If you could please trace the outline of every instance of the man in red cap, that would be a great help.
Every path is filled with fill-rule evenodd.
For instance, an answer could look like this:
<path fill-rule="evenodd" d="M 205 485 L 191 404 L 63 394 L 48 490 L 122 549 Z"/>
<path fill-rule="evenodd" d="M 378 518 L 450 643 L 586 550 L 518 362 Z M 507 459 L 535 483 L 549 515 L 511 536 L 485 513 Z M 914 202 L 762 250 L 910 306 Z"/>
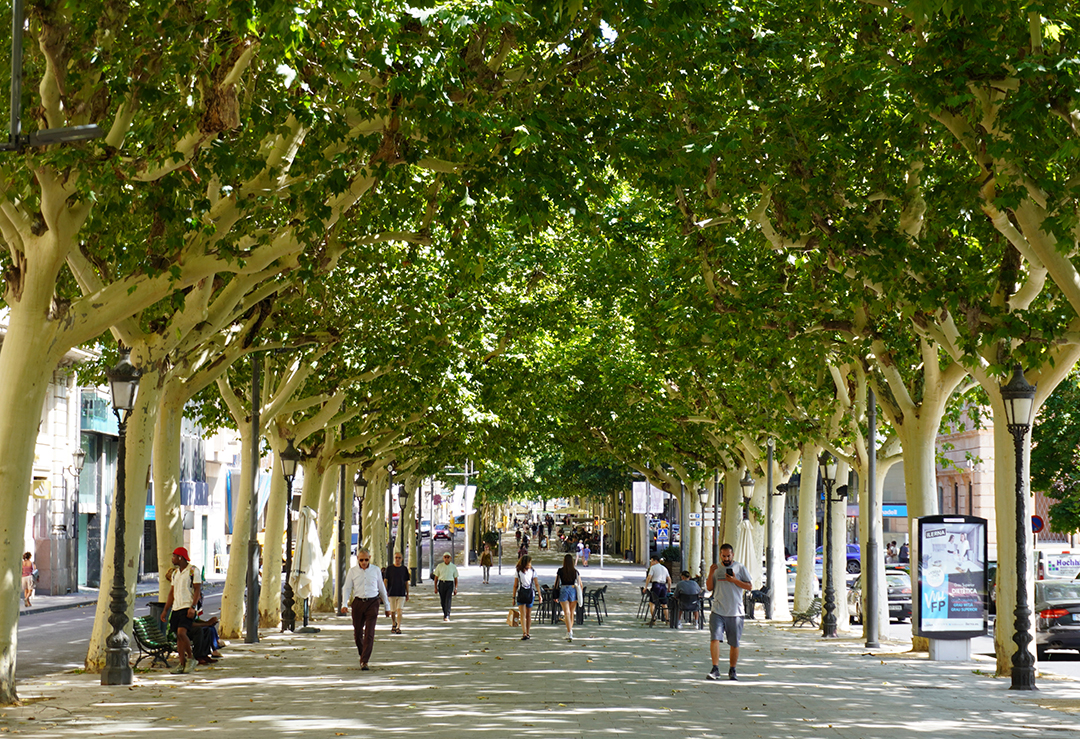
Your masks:
<path fill-rule="evenodd" d="M 177 638 L 177 651 L 180 664 L 173 674 L 182 674 L 194 671 L 196 663 L 189 635 L 197 615 L 196 605 L 201 598 L 201 572 L 190 563 L 187 549 L 179 546 L 172 552 L 172 567 L 166 574 L 166 579 L 171 585 L 161 619 L 169 623 Z"/>

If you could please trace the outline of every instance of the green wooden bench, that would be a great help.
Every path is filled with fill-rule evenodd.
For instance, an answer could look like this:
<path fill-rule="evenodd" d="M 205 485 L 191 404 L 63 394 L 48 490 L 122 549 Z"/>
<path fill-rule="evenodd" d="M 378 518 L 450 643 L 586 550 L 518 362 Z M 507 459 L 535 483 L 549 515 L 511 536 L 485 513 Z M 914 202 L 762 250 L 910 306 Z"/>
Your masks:
<path fill-rule="evenodd" d="M 142 660 L 148 657 L 152 658 L 151 667 L 159 662 L 165 667 L 169 667 L 168 656 L 176 650 L 176 642 L 174 636 L 165 632 L 159 619 L 151 615 L 139 617 L 133 620 L 133 632 L 140 654 L 135 663 L 136 668 Z"/>
<path fill-rule="evenodd" d="M 820 597 L 815 597 L 809 608 L 802 612 L 797 612 L 793 614 L 793 626 L 799 626 L 804 623 L 808 624 L 813 627 L 818 626 L 818 620 L 822 611 L 822 602 Z"/>

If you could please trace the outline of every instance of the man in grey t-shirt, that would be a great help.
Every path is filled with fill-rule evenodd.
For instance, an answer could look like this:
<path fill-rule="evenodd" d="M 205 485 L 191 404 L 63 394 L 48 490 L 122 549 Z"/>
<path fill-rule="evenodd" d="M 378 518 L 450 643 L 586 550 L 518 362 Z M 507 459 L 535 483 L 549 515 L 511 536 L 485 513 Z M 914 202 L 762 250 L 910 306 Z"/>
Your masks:
<path fill-rule="evenodd" d="M 745 566 L 734 561 L 733 547 L 725 542 L 720 549 L 720 565 L 713 563 L 708 575 L 706 586 L 713 594 L 710 621 L 712 671 L 706 677 L 711 680 L 720 680 L 719 666 L 720 642 L 726 638 L 729 645 L 729 680 L 737 680 L 736 668 L 745 613 L 743 601 L 744 592 L 752 589 L 751 576 Z"/>

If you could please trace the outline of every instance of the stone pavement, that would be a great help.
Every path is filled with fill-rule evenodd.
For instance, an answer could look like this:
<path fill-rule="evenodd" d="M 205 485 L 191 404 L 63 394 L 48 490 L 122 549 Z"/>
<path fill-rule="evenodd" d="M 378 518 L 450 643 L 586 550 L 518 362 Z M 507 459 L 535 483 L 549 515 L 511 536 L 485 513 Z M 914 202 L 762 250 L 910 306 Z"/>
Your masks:
<path fill-rule="evenodd" d="M 779 737 L 1022 736 L 1080 730 L 1080 683 L 1041 675 L 1038 693 L 1011 693 L 1008 680 L 992 678 L 992 662 L 942 663 L 904 652 L 908 644 L 893 642 L 870 654 L 858 639 L 822 640 L 817 630 L 761 621 L 746 622 L 738 682 L 704 680 L 709 664 L 707 631 L 650 628 L 636 618 L 642 567 L 594 566 L 582 571 L 587 588 L 607 583 L 609 619 L 575 628 L 575 643 L 566 643 L 562 625 L 535 625 L 531 641 L 520 641 L 521 629 L 505 626 L 514 569 L 509 565 L 485 587 L 476 566 L 465 570 L 450 623 L 443 623 L 431 582 L 425 582 L 407 605 L 403 635 L 390 636 L 388 619 L 380 616 L 371 672 L 360 672 L 348 617 L 323 616 L 313 624 L 323 630 L 313 635 L 287 635 L 265 630 L 258 645 L 234 640 L 220 663 L 185 676 L 159 668 L 137 671 L 134 687 L 101 687 L 97 675 L 66 673 L 20 683 L 22 706 L 0 709 L 0 731 L 45 737 L 128 736 L 167 731 L 170 738 L 273 739 L 279 737 L 396 737 L 415 732 L 431 737 Z M 553 581 L 555 556 L 540 556 L 541 582 Z"/>

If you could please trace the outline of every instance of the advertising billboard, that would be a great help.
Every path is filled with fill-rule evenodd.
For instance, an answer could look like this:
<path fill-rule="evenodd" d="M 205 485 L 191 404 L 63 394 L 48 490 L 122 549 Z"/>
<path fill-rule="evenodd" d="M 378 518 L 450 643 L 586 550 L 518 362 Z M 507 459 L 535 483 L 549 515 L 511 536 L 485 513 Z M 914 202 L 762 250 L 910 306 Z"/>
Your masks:
<path fill-rule="evenodd" d="M 916 580 L 916 595 L 919 605 L 918 634 L 923 637 L 942 640 L 970 638 L 987 635 L 987 519 L 969 516 L 927 516 L 918 519 L 917 541 L 918 549 Z"/>

